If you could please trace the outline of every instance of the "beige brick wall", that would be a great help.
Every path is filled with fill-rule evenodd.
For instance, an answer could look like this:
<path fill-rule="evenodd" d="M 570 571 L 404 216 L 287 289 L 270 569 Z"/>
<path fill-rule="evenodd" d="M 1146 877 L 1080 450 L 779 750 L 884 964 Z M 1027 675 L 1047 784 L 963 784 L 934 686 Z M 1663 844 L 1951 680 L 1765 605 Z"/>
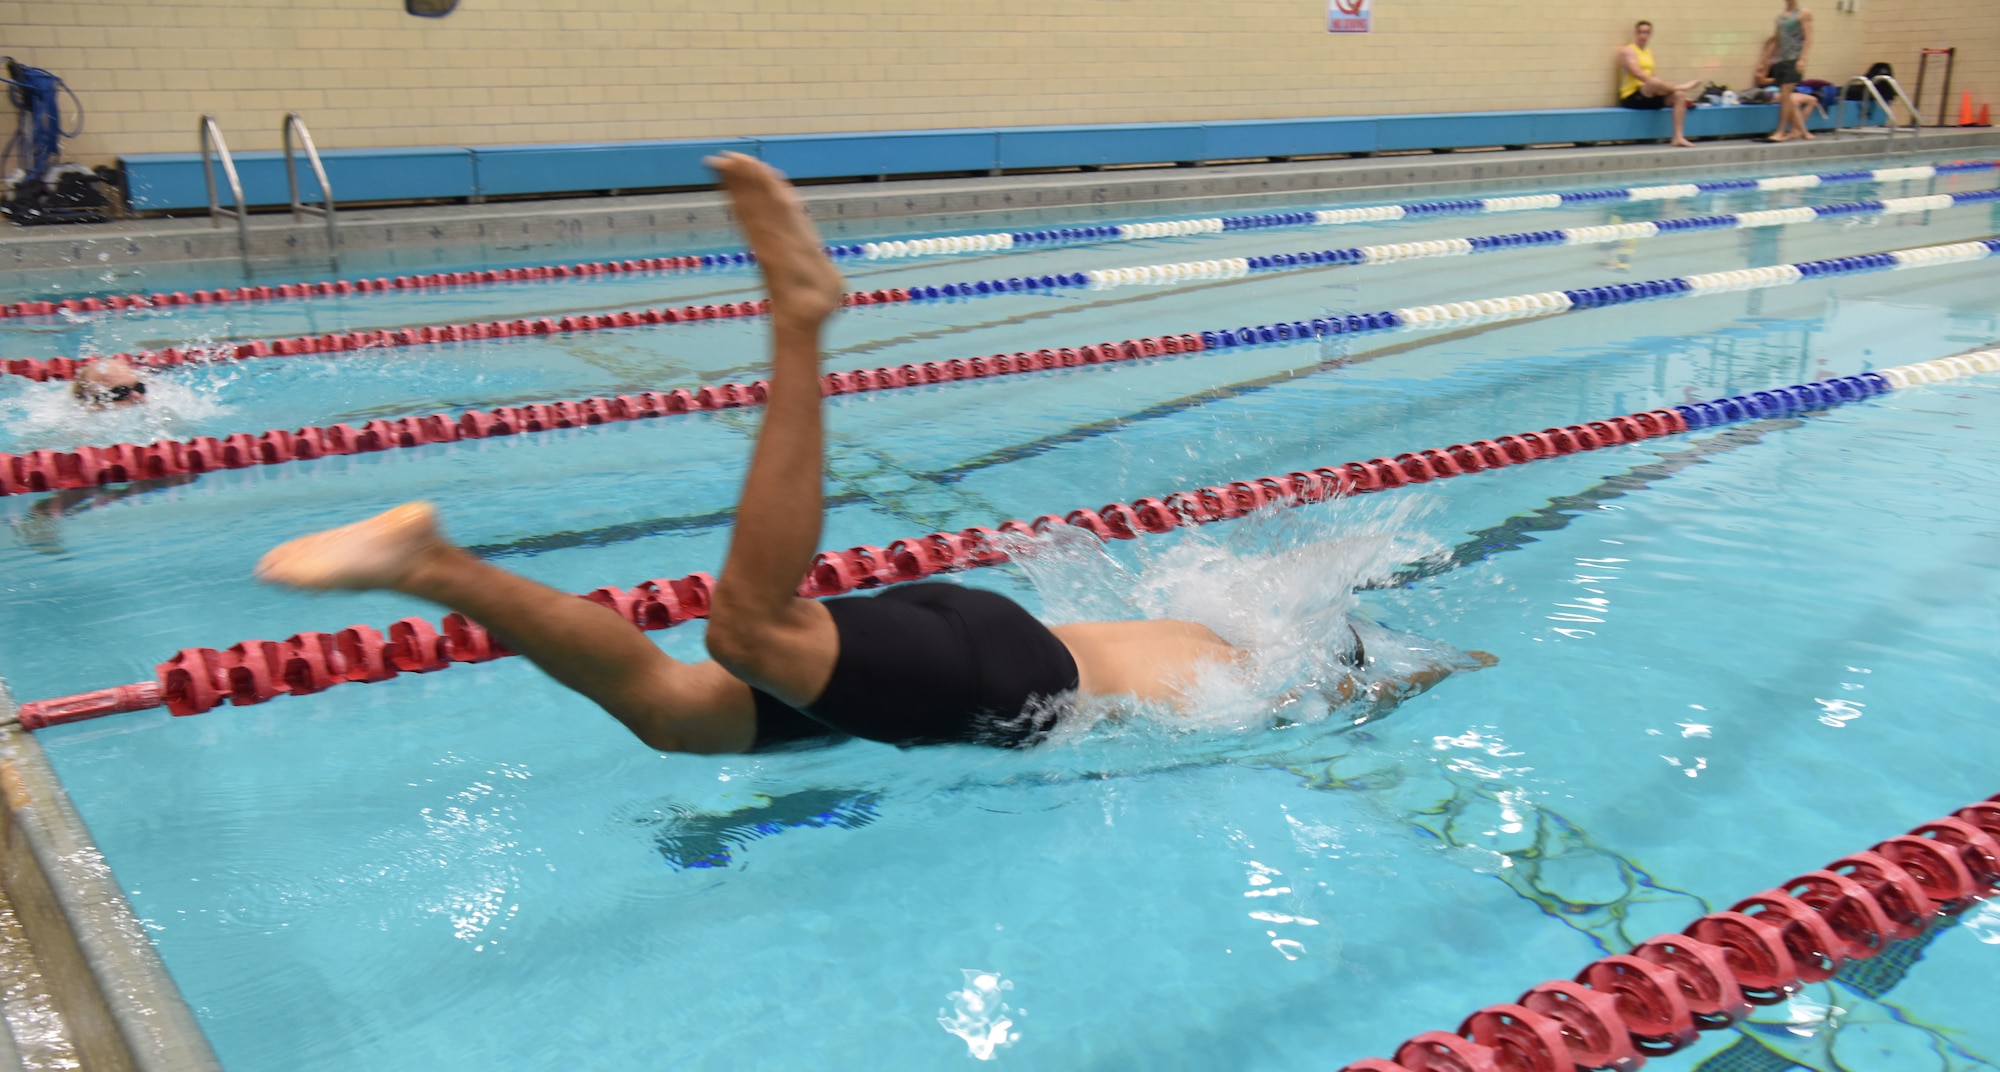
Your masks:
<path fill-rule="evenodd" d="M 90 114 L 71 155 L 95 163 L 125 152 L 192 150 L 197 115 L 215 111 L 235 148 L 276 148 L 283 113 L 302 111 L 322 147 L 582 141 L 934 127 L 1218 119 L 1583 106 L 1611 103 L 1613 52 L 1638 16 L 1657 20 L 1662 75 L 1740 83 L 1780 4 L 1774 0 L 1632 0 L 1526 7 L 1487 0 L 1379 0 L 1371 36 L 1325 34 L 1323 0 L 1013 0 L 981 4 L 910 0 L 467 0 L 447 19 L 411 18 L 392 0 L 0 0 L 0 52 L 58 72 L 80 94 Z M 1818 38 L 1808 73 L 1840 77 L 1885 58 L 1912 79 L 1920 46 L 1954 44 L 1962 53 L 1956 84 L 2000 103 L 2000 0 L 1859 0 L 1859 13 L 1836 12 L 1830 1 L 1816 8 Z"/>

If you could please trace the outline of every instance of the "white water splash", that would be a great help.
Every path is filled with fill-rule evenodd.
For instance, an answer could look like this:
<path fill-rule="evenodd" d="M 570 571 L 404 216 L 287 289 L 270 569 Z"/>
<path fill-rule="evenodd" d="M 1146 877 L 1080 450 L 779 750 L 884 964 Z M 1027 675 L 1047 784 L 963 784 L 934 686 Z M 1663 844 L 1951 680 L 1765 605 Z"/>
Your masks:
<path fill-rule="evenodd" d="M 0 426 L 7 430 L 0 438 L 0 450 L 18 453 L 41 449 L 67 450 L 80 445 L 105 446 L 122 442 L 142 444 L 200 434 L 203 427 L 235 410 L 221 400 L 223 390 L 238 374 L 225 365 L 191 375 L 161 376 L 142 373 L 147 389 L 146 404 L 97 408 L 80 404 L 72 393 L 72 383 L 53 381 L 42 383 L 21 381 L 18 389 L 0 391 Z"/>
<path fill-rule="evenodd" d="M 951 1010 L 939 1009 L 938 1022 L 947 1032 L 960 1038 L 966 1043 L 971 1056 L 984 1062 L 993 1059 L 999 1049 L 1010 1046 L 1021 1037 L 1013 1028 L 1012 1009 L 1003 998 L 1004 993 L 1013 989 L 1013 983 L 1002 978 L 998 973 L 972 969 L 962 969 L 963 989 L 946 994 L 953 1003 Z"/>
<path fill-rule="evenodd" d="M 1358 589 L 1391 579 L 1400 567 L 1438 557 L 1446 548 L 1417 524 L 1427 507 L 1420 497 L 1393 500 L 1349 500 L 1298 509 L 1268 508 L 1231 523 L 1179 530 L 1174 537 L 1109 547 L 1084 530 L 1061 525 L 1034 539 L 1016 538 L 1007 548 L 1041 595 L 1044 621 L 1057 625 L 1079 621 L 1170 618 L 1198 623 L 1251 654 L 1239 662 L 1206 664 L 1179 686 L 1188 701 L 1172 712 L 1134 710 L 1134 705 L 1087 703 L 1057 732 L 1063 737 L 1102 721 L 1136 715 L 1183 729 L 1234 730 L 1269 728 L 1275 715 L 1289 723 L 1321 720 L 1337 707 L 1339 687 L 1351 681 L 1363 694 L 1349 712 L 1357 722 L 1377 715 L 1403 675 L 1427 668 L 1478 665 L 1457 649 L 1384 628 L 1359 615 Z M 1358 673 L 1352 664 L 1357 641 L 1365 648 L 1366 664 Z"/>

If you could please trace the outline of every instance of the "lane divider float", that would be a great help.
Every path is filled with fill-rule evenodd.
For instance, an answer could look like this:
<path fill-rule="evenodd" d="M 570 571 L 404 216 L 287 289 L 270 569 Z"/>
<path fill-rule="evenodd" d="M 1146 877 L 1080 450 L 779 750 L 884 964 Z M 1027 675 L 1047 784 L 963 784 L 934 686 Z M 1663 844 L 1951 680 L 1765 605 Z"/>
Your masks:
<path fill-rule="evenodd" d="M 1654 237 L 1660 234 L 1723 229 L 1747 229 L 1853 216 L 1894 215 L 2000 201 L 2000 189 L 1973 192 L 1810 206 L 1783 209 L 1504 234 L 1382 244 L 1359 247 L 1094 270 L 1081 273 L 1096 290 L 1135 284 L 1161 285 L 1200 279 L 1238 278 L 1256 272 L 1328 265 L 1369 265 L 1435 257 L 1460 256 L 1524 248 L 1597 244 Z"/>
<path fill-rule="evenodd" d="M 1703 1031 L 1728 1028 L 1749 1015 L 1752 1006 L 1781 1004 L 1806 984 L 1827 980 L 1847 964 L 1872 959 L 1898 942 L 1919 937 L 1936 920 L 2000 893 L 2000 794 L 1743 899 L 1727 910 L 1702 916 L 1679 933 L 1661 934 L 1639 943 L 1628 953 L 1601 957 L 1570 980 L 1551 980 L 1530 988 L 1513 1002 L 1487 1006 L 1463 1020 L 1455 1032 L 1426 1031 L 1401 1044 L 1392 1059 L 1368 1058 L 1345 1065 L 1341 1072 L 1573 1072 L 1578 1069 L 1636 1069 L 1648 1059 L 1685 1049 Z"/>
<path fill-rule="evenodd" d="M 135 366 L 161 368 L 218 361 L 318 355 L 465 341 L 561 334 L 614 328 L 760 316 L 768 312 L 768 298 L 751 301 L 671 308 L 629 310 L 606 314 L 421 326 L 412 328 L 337 333 L 218 344 L 210 347 L 171 348 L 78 357 L 0 360 L 0 371 L 40 382 L 73 379 L 80 368 L 91 360 L 119 360 Z M 843 307 L 911 302 L 910 292 L 898 288 L 844 293 Z"/>
<path fill-rule="evenodd" d="M 1408 327 L 1439 327 L 1549 315 L 1570 310 L 1720 290 L 1742 290 L 1787 285 L 1805 278 L 1933 266 L 1982 259 L 2000 250 L 2000 239 L 1987 239 L 1765 267 L 1452 303 L 1200 333 L 1208 349 L 1331 334 L 1348 334 Z M 78 358 L 0 360 L 0 371 L 39 381 L 72 379 L 88 360 L 119 360 L 138 366 L 167 367 L 194 362 L 304 356 L 460 341 L 571 333 L 700 320 L 757 316 L 769 311 L 767 300 L 677 309 L 649 309 L 601 314 L 332 334 L 225 344 L 210 349 L 145 351 Z M 844 294 L 842 304 L 853 306 L 907 302 L 952 296 L 953 284 L 940 287 L 897 288 Z M 970 284 L 980 294 L 1046 290 L 1075 284 L 1080 275 L 1008 278 Z M 1351 250 L 1301 255 L 1319 262 Z"/>
<path fill-rule="evenodd" d="M 1492 213 L 1563 208 L 1571 205 L 1678 198 L 1733 191 L 1782 191 L 1852 183 L 1909 181 L 2000 168 L 2000 161 L 1961 161 L 1944 164 L 1771 177 L 1354 207 L 1350 208 L 1055 228 L 1021 232 L 968 234 L 824 246 L 830 258 L 878 260 L 1046 247 L 1068 243 L 1131 240 L 1288 226 L 1349 224 L 1445 214 Z M 266 300 L 294 300 L 359 294 L 664 271 L 679 273 L 754 265 L 754 253 L 740 252 L 644 258 L 260 286 L 0 304 L 0 319 Z"/>
<path fill-rule="evenodd" d="M 1159 356 L 1390 330 L 1428 330 L 1542 316 L 1642 300 L 1782 286 L 1808 278 L 1963 263 L 2000 253 L 2000 238 L 1800 263 L 1349 315 L 1051 349 L 824 374 L 821 388 L 826 395 L 870 392 Z M 454 418 L 443 413 L 368 422 L 358 430 L 347 424 L 174 441 L 0 455 L 0 496 L 47 491 L 312 459 L 332 454 L 351 454 L 763 404 L 767 382 L 686 389 L 471 411 Z"/>
<path fill-rule="evenodd" d="M 1058 524 L 1084 528 L 1103 540 L 1125 539 L 1241 517 L 1262 507 L 1294 507 L 1629 443 L 1738 421 L 1804 413 L 1865 399 L 1902 387 L 2000 370 L 2000 349 L 1545 430 L 1201 488 L 1090 509 L 897 540 L 884 547 L 870 545 L 818 553 L 799 588 L 802 597 L 821 598 L 1008 562 L 1003 536 L 1034 536 Z M 30 730 L 166 705 L 174 715 L 201 714 L 225 703 L 250 706 L 287 693 L 308 695 L 345 682 L 377 681 L 515 654 L 466 616 L 451 611 L 438 624 L 414 615 L 391 624 L 386 634 L 370 625 L 297 634 L 283 641 L 247 640 L 223 649 L 187 648 L 158 665 L 152 681 L 22 704 L 18 717 Z M 630 588 L 602 587 L 579 596 L 609 607 L 641 630 L 663 629 L 708 616 L 714 577 L 700 572 L 679 578 L 655 578 Z"/>
<path fill-rule="evenodd" d="M 44 450 L 18 455 L 0 452 L 0 496 L 84 487 L 355 454 L 760 405 L 767 401 L 768 380 L 703 387 L 467 411 L 455 417 L 444 413 L 367 421 L 359 430 L 348 424 L 159 441 L 143 446 L 125 443 L 63 451 Z M 1196 352 L 1204 348 L 1201 337 L 1190 335 L 1141 338 L 1072 347 L 822 374 L 822 393 L 827 396 L 862 393 Z"/>

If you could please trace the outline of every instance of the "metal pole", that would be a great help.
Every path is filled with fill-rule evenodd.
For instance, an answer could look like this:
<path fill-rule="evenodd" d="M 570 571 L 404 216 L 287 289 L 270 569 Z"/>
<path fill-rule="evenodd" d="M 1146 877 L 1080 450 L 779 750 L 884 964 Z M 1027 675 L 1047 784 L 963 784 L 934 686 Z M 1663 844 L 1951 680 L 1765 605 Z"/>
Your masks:
<path fill-rule="evenodd" d="M 1942 127 L 1946 125 L 1949 114 L 1949 92 L 1955 61 L 1955 46 L 1944 49 L 1945 59 L 1943 82 L 1943 93 L 1940 106 L 1940 115 L 1936 125 Z"/>
<path fill-rule="evenodd" d="M 233 210 L 222 209 L 218 203 L 211 156 L 219 157 L 235 206 L 232 213 L 236 216 L 240 253 L 247 273 L 249 266 L 249 240 L 247 230 L 247 209 L 239 176 L 213 114 L 205 114 L 202 118 L 200 131 L 204 179 L 208 189 L 212 226 L 220 227 L 219 217 Z"/>
<path fill-rule="evenodd" d="M 336 222 L 336 204 L 324 166 L 308 128 L 299 114 L 294 112 L 287 115 L 283 129 L 284 153 L 292 211 L 295 221 L 308 212 L 315 212 L 325 217 L 330 260 L 334 269 L 338 270 L 338 238 Z M 304 205 L 299 193 L 294 156 L 293 136 L 294 128 L 320 190 L 322 206 Z"/>

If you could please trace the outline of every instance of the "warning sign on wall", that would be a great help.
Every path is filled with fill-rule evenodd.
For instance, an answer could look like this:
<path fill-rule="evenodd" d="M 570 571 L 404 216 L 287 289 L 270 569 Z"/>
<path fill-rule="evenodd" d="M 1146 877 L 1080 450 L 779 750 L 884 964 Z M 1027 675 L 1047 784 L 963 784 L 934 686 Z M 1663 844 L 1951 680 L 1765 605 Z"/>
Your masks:
<path fill-rule="evenodd" d="M 1328 33 L 1369 33 L 1371 28 L 1372 0 L 1328 0 Z"/>

